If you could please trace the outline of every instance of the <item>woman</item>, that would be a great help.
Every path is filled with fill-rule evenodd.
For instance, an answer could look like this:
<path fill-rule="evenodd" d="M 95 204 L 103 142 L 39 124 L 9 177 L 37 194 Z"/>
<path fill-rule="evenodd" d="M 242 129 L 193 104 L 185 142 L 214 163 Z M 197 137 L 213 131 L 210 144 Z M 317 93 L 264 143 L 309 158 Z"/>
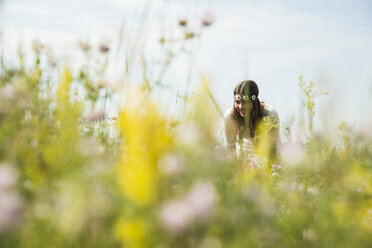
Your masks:
<path fill-rule="evenodd" d="M 270 105 L 260 101 L 258 97 L 259 91 L 257 84 L 251 80 L 247 80 L 239 83 L 235 88 L 233 92 L 234 96 L 234 106 L 227 111 L 224 116 L 224 144 L 229 153 L 233 153 L 237 152 L 238 157 L 242 150 L 250 150 L 260 145 L 271 155 L 276 154 L 278 146 L 280 142 L 279 131 L 279 117 L 277 111 Z"/>

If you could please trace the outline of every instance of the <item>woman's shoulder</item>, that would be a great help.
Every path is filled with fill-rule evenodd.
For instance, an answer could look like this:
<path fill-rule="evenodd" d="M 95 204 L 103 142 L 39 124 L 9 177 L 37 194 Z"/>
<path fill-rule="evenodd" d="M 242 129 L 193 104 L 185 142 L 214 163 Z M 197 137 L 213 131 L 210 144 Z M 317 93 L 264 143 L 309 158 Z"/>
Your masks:
<path fill-rule="evenodd" d="M 227 109 L 224 114 L 224 120 L 232 120 L 233 108 L 232 106 L 231 108 Z"/>
<path fill-rule="evenodd" d="M 264 116 L 271 116 L 276 118 L 279 119 L 279 115 L 276 109 L 271 105 L 265 102 L 264 104 L 263 113 Z"/>

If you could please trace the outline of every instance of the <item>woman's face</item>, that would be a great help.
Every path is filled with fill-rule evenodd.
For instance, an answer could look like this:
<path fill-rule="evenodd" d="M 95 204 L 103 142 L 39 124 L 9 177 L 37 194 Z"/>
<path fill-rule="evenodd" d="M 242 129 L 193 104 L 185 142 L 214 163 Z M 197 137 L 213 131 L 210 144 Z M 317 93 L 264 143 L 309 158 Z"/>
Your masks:
<path fill-rule="evenodd" d="M 248 111 L 249 114 L 253 107 L 253 105 L 248 96 L 246 95 L 240 94 L 236 94 L 234 97 L 234 106 L 235 108 L 243 118 Z"/>

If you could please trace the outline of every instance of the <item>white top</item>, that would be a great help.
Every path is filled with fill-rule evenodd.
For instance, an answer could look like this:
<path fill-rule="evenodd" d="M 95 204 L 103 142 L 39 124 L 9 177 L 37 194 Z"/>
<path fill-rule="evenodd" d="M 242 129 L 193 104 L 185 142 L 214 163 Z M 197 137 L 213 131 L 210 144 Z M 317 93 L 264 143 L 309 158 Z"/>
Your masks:
<path fill-rule="evenodd" d="M 233 107 L 232 107 L 225 112 L 224 117 L 223 129 L 224 137 L 224 147 L 230 150 L 234 149 L 235 151 L 236 143 L 238 140 L 237 136 L 238 132 L 236 124 L 232 117 Z M 266 103 L 264 105 L 263 112 L 264 122 L 265 120 L 269 120 L 276 125 L 272 128 L 277 132 L 277 141 L 278 145 L 280 143 L 279 132 L 279 122 L 280 124 L 278 112 L 270 105 Z M 248 139 L 250 140 L 249 132 L 244 132 L 243 137 L 243 139 Z"/>

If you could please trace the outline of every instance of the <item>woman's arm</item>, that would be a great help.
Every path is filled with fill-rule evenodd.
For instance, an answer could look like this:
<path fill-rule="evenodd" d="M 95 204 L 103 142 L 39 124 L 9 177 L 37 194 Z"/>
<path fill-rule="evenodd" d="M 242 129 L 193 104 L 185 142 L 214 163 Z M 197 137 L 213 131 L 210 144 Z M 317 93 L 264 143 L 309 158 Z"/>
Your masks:
<path fill-rule="evenodd" d="M 224 146 L 228 153 L 235 152 L 236 148 L 235 149 L 236 135 L 236 129 L 234 121 L 232 120 L 230 115 L 229 114 L 225 114 L 224 119 L 223 128 Z"/>

